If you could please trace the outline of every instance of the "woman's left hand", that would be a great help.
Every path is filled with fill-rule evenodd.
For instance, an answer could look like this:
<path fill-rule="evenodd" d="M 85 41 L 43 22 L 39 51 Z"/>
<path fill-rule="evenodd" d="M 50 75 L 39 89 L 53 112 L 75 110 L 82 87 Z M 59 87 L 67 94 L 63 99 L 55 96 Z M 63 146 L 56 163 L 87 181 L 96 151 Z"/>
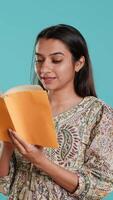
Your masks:
<path fill-rule="evenodd" d="M 43 147 L 37 145 L 33 145 L 28 143 L 21 138 L 20 138 L 16 132 L 11 129 L 8 130 L 9 134 L 10 138 L 11 138 L 12 142 L 14 145 L 22 155 L 26 158 L 31 162 L 34 164 L 36 163 L 40 163 L 45 157 L 44 153 L 43 152 Z"/>

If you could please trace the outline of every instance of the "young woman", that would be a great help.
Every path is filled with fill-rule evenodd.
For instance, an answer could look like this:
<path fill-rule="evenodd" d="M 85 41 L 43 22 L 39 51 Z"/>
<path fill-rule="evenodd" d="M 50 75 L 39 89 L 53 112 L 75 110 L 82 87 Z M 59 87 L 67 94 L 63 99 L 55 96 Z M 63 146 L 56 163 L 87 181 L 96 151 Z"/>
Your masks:
<path fill-rule="evenodd" d="M 56 127 L 59 145 L 59 149 L 45 148 L 39 147 L 28 144 L 16 135 L 13 130 L 9 130 L 9 134 L 12 140 L 13 145 L 5 142 L 0 162 L 0 191 L 5 194 L 8 194 L 10 200 L 23 200 L 28 199 L 39 200 L 65 200 L 78 200 L 99 200 L 113 190 L 113 110 L 96 96 L 92 74 L 92 70 L 86 41 L 79 31 L 72 26 L 60 24 L 58 25 L 49 27 L 41 31 L 36 38 L 35 49 L 35 73 L 34 82 L 38 78 L 40 83 L 47 92 L 52 110 L 53 117 Z"/>

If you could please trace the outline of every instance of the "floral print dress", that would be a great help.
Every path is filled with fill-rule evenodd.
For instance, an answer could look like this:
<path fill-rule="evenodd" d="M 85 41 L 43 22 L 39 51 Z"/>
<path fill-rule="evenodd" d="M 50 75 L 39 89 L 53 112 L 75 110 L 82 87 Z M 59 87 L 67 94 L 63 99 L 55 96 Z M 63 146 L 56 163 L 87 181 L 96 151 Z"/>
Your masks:
<path fill-rule="evenodd" d="M 58 115 L 54 118 L 57 134 L 59 144 L 59 148 L 54 149 L 52 148 L 43 148 L 46 155 L 53 163 L 57 164 L 66 169 L 72 172 L 77 174 L 79 178 L 79 185 L 77 189 L 72 193 L 69 192 L 55 183 L 56 182 L 44 172 L 34 166 L 27 160 L 16 150 L 13 155 L 10 164 L 10 170 L 8 176 L 0 178 L 0 191 L 4 194 L 8 195 L 10 200 L 97 200 L 101 199 L 113 190 L 113 109 L 111 108 L 102 101 L 92 96 L 87 96 L 77 105 L 72 107 L 68 110 Z"/>

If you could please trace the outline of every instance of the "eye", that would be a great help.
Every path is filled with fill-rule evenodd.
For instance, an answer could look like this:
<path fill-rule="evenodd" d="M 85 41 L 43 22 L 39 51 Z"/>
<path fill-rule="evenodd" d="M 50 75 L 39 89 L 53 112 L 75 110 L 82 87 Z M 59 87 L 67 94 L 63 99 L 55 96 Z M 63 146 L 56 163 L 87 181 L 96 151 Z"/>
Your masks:
<path fill-rule="evenodd" d="M 41 63 L 44 61 L 41 59 L 36 59 L 35 62 L 36 64 Z"/>
<path fill-rule="evenodd" d="M 57 64 L 58 63 L 62 62 L 62 60 L 52 60 L 52 62 Z"/>

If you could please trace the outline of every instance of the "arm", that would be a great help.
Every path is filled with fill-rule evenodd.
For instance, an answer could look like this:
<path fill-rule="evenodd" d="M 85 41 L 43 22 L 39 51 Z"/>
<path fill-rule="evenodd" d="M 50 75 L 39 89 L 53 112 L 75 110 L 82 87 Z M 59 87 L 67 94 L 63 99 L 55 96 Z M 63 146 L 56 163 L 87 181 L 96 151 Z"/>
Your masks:
<path fill-rule="evenodd" d="M 37 168 L 39 168 L 45 172 L 59 185 L 65 189 L 69 192 L 71 193 L 75 191 L 78 186 L 78 178 L 77 174 L 70 172 L 70 171 L 63 168 L 53 163 L 46 158 L 45 157 L 39 160 L 37 158 L 34 164 Z"/>
<path fill-rule="evenodd" d="M 81 168 L 77 169 L 79 176 L 79 186 L 78 188 L 73 195 L 79 197 L 80 199 L 95 200 L 100 199 L 104 197 L 113 190 L 113 110 L 107 106 L 103 105 L 97 115 L 96 118 L 98 118 L 98 121 L 92 129 L 93 130 L 88 130 L 86 131 L 90 131 L 90 136 L 93 136 L 89 145 L 87 145 L 85 154 L 84 159 L 84 163 Z M 95 120 L 93 116 L 92 118 L 94 120 Z M 87 128 L 90 129 L 90 126 Z"/>

